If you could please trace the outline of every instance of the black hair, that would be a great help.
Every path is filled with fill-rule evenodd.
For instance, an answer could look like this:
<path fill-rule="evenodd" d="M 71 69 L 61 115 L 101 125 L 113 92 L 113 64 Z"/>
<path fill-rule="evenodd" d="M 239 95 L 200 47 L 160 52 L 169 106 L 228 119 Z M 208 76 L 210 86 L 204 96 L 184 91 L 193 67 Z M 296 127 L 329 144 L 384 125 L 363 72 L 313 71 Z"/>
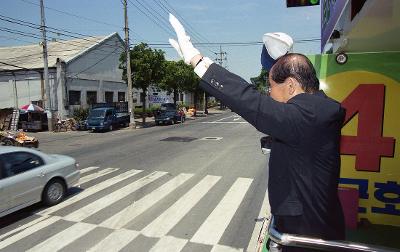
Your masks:
<path fill-rule="evenodd" d="M 316 72 L 311 62 L 305 55 L 297 53 L 289 53 L 278 58 L 276 62 L 273 66 L 270 72 L 271 78 L 274 81 L 279 84 L 283 83 L 288 77 L 292 77 L 298 81 L 306 93 L 312 93 L 319 90 L 319 81 L 316 75 Z"/>

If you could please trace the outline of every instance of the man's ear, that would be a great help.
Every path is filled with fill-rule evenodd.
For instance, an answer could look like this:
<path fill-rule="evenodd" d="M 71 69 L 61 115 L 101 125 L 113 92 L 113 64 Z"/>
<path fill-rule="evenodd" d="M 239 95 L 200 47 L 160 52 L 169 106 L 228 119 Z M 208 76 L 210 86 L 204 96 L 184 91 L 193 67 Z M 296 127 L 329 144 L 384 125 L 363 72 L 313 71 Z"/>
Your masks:
<path fill-rule="evenodd" d="M 290 96 L 292 96 L 296 91 L 297 85 L 299 84 L 294 78 L 290 77 L 288 79 L 288 91 Z"/>

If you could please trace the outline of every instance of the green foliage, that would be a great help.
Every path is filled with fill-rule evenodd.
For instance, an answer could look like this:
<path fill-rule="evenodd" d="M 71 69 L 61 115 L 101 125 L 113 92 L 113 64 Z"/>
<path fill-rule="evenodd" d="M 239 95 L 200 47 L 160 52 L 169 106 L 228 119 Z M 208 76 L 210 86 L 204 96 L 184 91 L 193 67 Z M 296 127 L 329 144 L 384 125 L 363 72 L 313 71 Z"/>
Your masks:
<path fill-rule="evenodd" d="M 148 110 L 153 112 L 160 109 L 161 107 L 161 105 L 151 105 Z"/>
<path fill-rule="evenodd" d="M 73 118 L 77 121 L 81 121 L 86 120 L 86 117 L 87 119 L 89 113 L 89 109 L 87 108 L 83 108 L 79 107 L 81 108 L 75 108 L 73 111 Z"/>
<path fill-rule="evenodd" d="M 212 101 L 208 101 L 207 106 L 208 108 L 215 107 L 219 104 L 216 100 L 210 100 Z"/>
<path fill-rule="evenodd" d="M 170 93 L 176 92 L 191 91 L 198 86 L 199 82 L 199 78 L 197 76 L 194 72 L 192 67 L 187 65 L 181 60 L 177 62 L 173 61 L 165 61 L 164 65 L 165 73 L 164 77 L 159 85 L 160 88 Z"/>
<path fill-rule="evenodd" d="M 262 69 L 259 76 L 255 77 L 254 77 L 250 79 L 251 81 L 257 88 L 261 93 L 266 94 L 267 88 L 269 86 L 268 77 L 268 71 L 264 69 Z"/>
<path fill-rule="evenodd" d="M 164 76 L 165 52 L 161 50 L 155 49 L 151 49 L 148 45 L 144 43 L 140 43 L 133 48 L 130 52 L 130 57 L 132 73 L 132 83 L 134 88 L 141 89 L 144 98 L 142 104 L 145 109 L 145 100 L 146 92 L 148 88 L 151 84 L 155 84 L 160 83 Z M 123 69 L 123 79 L 127 81 L 126 70 L 126 55 L 122 54 L 120 58 L 120 68 Z M 145 121 L 145 116 L 143 116 L 143 124 Z M 144 115 L 143 111 L 141 115 Z M 136 110 L 134 113 L 136 114 Z"/>
<path fill-rule="evenodd" d="M 146 43 L 142 43 L 135 46 L 130 52 L 132 73 L 132 79 L 133 87 L 140 89 L 145 93 L 148 88 L 150 84 L 159 83 L 163 79 L 164 75 L 164 64 L 165 60 L 164 51 L 156 49 L 151 49 Z M 123 69 L 123 79 L 127 81 L 126 72 L 126 55 L 122 54 L 120 58 L 120 68 Z"/>
<path fill-rule="evenodd" d="M 145 109 L 144 113 L 143 110 L 143 108 L 135 108 L 134 111 L 134 117 L 136 118 L 149 117 L 153 116 L 154 112 L 155 112 L 154 108 L 149 108 Z"/>

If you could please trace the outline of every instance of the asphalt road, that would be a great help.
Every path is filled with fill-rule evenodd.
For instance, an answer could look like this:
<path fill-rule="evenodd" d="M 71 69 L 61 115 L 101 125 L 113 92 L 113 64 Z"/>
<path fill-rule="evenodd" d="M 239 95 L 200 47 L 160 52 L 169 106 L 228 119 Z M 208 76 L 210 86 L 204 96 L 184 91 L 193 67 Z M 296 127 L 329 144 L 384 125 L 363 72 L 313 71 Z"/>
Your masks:
<path fill-rule="evenodd" d="M 40 139 L 40 150 L 49 153 L 65 154 L 74 157 L 79 163 L 82 170 L 81 189 L 73 189 L 68 199 L 59 205 L 49 208 L 36 205 L 0 219 L 0 251 L 85 251 L 89 250 L 98 251 L 236 251 L 253 251 L 261 222 L 259 219 L 268 204 L 266 200 L 267 174 L 267 156 L 260 154 L 259 138 L 263 135 L 234 113 L 226 112 L 170 126 L 159 126 L 133 130 L 125 129 L 102 133 L 78 132 L 52 133 L 38 133 L 34 135 Z"/>

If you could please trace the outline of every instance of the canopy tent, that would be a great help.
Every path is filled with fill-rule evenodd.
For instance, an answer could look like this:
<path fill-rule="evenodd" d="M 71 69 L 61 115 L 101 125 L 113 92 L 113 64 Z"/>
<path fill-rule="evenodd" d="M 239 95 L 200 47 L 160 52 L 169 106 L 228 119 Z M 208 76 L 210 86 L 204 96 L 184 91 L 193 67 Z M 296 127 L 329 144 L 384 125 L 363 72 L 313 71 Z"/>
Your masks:
<path fill-rule="evenodd" d="M 44 112 L 44 109 L 36 105 L 31 103 L 32 104 L 29 104 L 25 105 L 20 108 L 23 112 Z"/>

